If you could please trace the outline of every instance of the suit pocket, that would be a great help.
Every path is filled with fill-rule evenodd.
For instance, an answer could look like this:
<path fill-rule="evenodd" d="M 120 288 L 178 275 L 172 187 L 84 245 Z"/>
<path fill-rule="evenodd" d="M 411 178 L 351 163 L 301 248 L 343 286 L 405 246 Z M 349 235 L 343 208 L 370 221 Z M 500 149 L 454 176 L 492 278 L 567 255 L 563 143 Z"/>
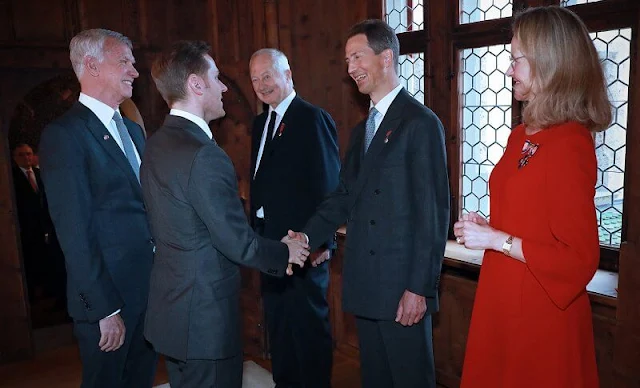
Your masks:
<path fill-rule="evenodd" d="M 239 293 L 241 283 L 240 272 L 238 268 L 233 268 L 230 272 L 230 276 L 221 279 L 214 283 L 214 296 L 216 300 L 224 299 L 229 298 Z"/>

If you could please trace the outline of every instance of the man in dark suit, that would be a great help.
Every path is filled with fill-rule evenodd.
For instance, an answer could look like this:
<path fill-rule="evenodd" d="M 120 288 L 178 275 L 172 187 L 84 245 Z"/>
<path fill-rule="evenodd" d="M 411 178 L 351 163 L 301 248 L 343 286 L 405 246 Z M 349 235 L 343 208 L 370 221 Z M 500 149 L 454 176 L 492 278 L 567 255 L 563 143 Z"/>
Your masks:
<path fill-rule="evenodd" d="M 27 283 L 30 301 L 35 302 L 36 290 L 44 293 L 44 287 L 47 282 L 46 278 L 53 268 L 47 259 L 46 247 L 52 227 L 47 208 L 40 172 L 33 164 L 33 150 L 28 144 L 22 143 L 14 147 L 12 155 L 15 164 L 12 169 L 20 231 Z"/>
<path fill-rule="evenodd" d="M 340 164 L 335 123 L 328 113 L 298 97 L 294 89 L 291 70 L 286 56 L 276 49 L 261 49 L 254 53 L 250 61 L 250 74 L 256 96 L 270 108 L 254 120 L 252 150 L 251 215 L 255 231 L 268 238 L 277 238 L 287 233 L 288 229 L 301 229 L 326 194 L 334 190 L 337 186 Z M 332 235 L 312 257 L 312 264 L 295 271 L 292 277 L 278 278 L 262 275 L 262 289 L 272 363 L 273 377 L 277 388 L 330 387 L 332 360 L 332 342 L 329 321 L 329 311 L 326 296 L 329 280 L 329 263 L 325 261 L 331 253 L 334 243 Z M 315 258 L 324 263 L 314 266 Z"/>
<path fill-rule="evenodd" d="M 363 387 L 399 388 L 436 387 L 432 343 L 431 314 L 438 310 L 438 286 L 449 221 L 449 195 L 443 126 L 434 113 L 411 97 L 400 85 L 398 74 L 399 43 L 393 30 L 381 20 L 367 20 L 352 27 L 345 49 L 348 72 L 361 93 L 369 95 L 371 108 L 368 118 L 353 129 L 348 150 L 342 167 L 339 187 L 320 206 L 316 214 L 309 221 L 298 238 L 307 238 L 313 250 L 320 245 L 343 223 L 347 222 L 347 235 L 343 273 L 343 308 L 356 316 L 360 348 L 362 381 Z"/>
<path fill-rule="evenodd" d="M 134 67 L 131 41 L 120 33 L 101 29 L 80 31 L 70 42 L 70 59 L 81 86 L 79 101 L 65 114 L 47 126 L 41 138 L 40 149 L 40 162 L 51 215 L 66 260 L 68 311 L 74 321 L 74 332 L 78 341 L 83 367 L 82 387 L 152 387 L 157 357 L 143 336 L 143 326 L 154 246 L 149 229 L 138 176 L 140 157 L 143 153 L 145 140 L 141 127 L 119 115 L 119 103 L 132 96 L 132 84 L 138 73 Z"/>
<path fill-rule="evenodd" d="M 160 93 L 171 109 L 163 125 L 149 140 L 143 160 L 141 173 L 143 192 L 157 249 L 152 271 L 145 334 L 158 352 L 165 355 L 172 388 L 204 387 L 227 388 L 241 387 L 242 377 L 241 319 L 239 309 L 240 277 L 239 264 L 256 268 L 273 276 L 283 276 L 289 263 L 303 265 L 307 255 L 306 245 L 285 237 L 282 242 L 265 239 L 255 234 L 249 225 L 240 200 L 234 168 L 229 158 L 212 137 L 208 122 L 225 115 L 221 94 L 228 89 L 218 78 L 219 72 L 209 53 L 209 44 L 197 41 L 182 41 L 157 58 L 152 67 L 152 76 Z"/>

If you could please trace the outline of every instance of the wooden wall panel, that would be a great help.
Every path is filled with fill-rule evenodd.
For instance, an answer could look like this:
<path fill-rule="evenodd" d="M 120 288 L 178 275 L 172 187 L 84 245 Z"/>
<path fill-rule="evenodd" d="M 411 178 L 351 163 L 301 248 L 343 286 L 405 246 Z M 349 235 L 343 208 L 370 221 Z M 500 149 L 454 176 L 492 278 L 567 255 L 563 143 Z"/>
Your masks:
<path fill-rule="evenodd" d="M 14 38 L 13 20 L 11 8 L 11 4 L 10 0 L 0 0 L 0 42 L 5 42 L 12 41 Z"/>
<path fill-rule="evenodd" d="M 171 31 L 168 25 L 171 19 L 172 15 L 170 4 L 165 1 L 140 0 L 140 17 L 138 22 L 140 25 L 140 39 L 139 44 L 144 47 L 161 48 L 168 44 Z"/>
<path fill-rule="evenodd" d="M 65 12 L 64 0 L 17 0 L 12 2 L 12 18 L 14 26 L 15 38 L 18 42 L 40 42 L 65 44 L 65 21 L 64 10 Z"/>
<path fill-rule="evenodd" d="M 437 377 L 440 384 L 450 387 L 459 385 L 459 379 L 461 375 L 468 330 L 470 324 L 472 308 L 477 285 L 476 281 L 470 280 L 460 276 L 445 267 L 441 279 L 440 304 L 440 312 L 433 317 L 434 348 Z"/>
<path fill-rule="evenodd" d="M 127 31 L 132 26 L 127 26 L 126 12 L 130 10 L 125 7 L 124 0 L 101 1 L 85 0 L 79 0 L 81 24 L 81 29 L 96 28 L 105 28 L 123 33 L 128 36 L 135 42 L 138 34 L 131 35 L 131 31 Z"/>
<path fill-rule="evenodd" d="M 207 40 L 209 36 L 209 28 L 218 28 L 209 23 L 207 11 L 207 4 L 206 0 L 170 0 L 167 9 L 167 21 L 166 25 L 158 24 L 152 21 L 152 25 L 150 25 L 150 29 L 163 28 L 168 28 L 167 35 L 168 40 L 165 44 L 170 44 L 177 40 L 191 40 L 196 39 L 203 40 Z M 151 3 L 155 7 L 155 1 Z"/>

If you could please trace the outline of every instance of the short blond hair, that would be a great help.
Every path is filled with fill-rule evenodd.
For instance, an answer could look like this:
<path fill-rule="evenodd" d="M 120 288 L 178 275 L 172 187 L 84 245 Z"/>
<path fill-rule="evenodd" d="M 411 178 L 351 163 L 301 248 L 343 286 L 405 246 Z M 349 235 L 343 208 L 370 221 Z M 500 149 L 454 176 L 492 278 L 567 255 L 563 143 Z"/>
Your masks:
<path fill-rule="evenodd" d="M 571 121 L 576 121 L 593 131 L 604 131 L 610 124 L 612 116 L 602 65 L 585 25 L 576 14 L 562 7 L 549 6 L 529 8 L 514 16 L 513 33 L 520 43 L 521 50 L 529 62 L 531 70 L 532 86 L 528 92 L 529 98 L 523 110 L 523 123 L 534 128 L 546 128 L 555 124 Z"/>

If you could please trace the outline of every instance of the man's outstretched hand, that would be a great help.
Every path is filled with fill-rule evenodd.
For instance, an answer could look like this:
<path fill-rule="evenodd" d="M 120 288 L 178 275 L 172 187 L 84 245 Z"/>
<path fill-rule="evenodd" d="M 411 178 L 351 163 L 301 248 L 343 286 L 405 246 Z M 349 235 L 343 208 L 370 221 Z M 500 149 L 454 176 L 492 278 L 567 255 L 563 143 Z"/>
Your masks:
<path fill-rule="evenodd" d="M 309 255 L 309 246 L 303 234 L 302 240 L 293 232 L 289 230 L 287 235 L 280 240 L 287 245 L 289 250 L 289 264 L 286 271 L 287 275 L 293 275 L 292 265 L 296 264 L 303 267 L 306 260 Z"/>

